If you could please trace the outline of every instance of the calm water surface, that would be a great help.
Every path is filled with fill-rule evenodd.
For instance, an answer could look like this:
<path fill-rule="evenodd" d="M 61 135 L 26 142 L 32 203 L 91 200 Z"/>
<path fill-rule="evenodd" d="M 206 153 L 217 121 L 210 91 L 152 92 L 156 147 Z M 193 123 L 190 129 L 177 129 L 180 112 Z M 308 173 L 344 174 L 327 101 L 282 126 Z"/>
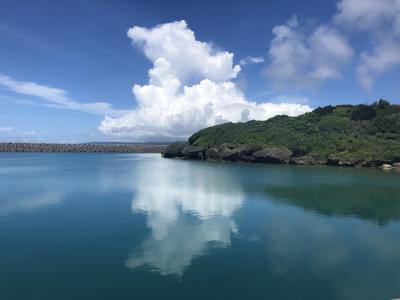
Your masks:
<path fill-rule="evenodd" d="M 198 162 L 162 159 L 159 155 L 137 154 L 0 154 L 0 300 L 89 299 L 364 299 L 389 299 L 400 297 L 400 173 L 367 170 Z"/>

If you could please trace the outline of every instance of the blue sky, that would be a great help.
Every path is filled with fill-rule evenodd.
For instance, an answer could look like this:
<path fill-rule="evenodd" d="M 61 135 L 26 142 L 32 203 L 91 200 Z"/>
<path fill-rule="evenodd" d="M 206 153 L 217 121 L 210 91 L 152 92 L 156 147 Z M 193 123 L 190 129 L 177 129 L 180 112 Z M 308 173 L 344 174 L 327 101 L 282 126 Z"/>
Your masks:
<path fill-rule="evenodd" d="M 383 97 L 394 103 L 400 103 L 400 3 L 396 0 L 289 1 L 133 1 L 28 1 L 0 0 L 0 141 L 28 141 L 75 142 L 102 140 L 134 141 L 183 139 L 200 128 L 228 121 L 245 121 L 251 119 L 265 119 L 277 114 L 297 115 L 319 106 L 344 103 L 369 103 Z"/>

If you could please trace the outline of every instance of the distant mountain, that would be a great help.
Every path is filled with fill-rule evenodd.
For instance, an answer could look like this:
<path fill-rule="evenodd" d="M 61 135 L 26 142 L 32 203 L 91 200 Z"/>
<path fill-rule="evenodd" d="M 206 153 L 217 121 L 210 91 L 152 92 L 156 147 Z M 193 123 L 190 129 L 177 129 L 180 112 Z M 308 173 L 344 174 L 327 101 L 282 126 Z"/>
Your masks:
<path fill-rule="evenodd" d="M 400 159 L 400 105 L 393 105 L 383 99 L 370 105 L 344 105 L 320 107 L 311 112 L 296 117 L 282 116 L 277 116 L 265 121 L 250 121 L 246 123 L 228 123 L 211 127 L 201 130 L 190 137 L 187 144 L 183 146 L 178 144 L 169 146 L 164 154 L 165 157 L 183 157 L 195 159 L 207 159 L 275 163 L 312 164 L 326 164 L 346 166 L 377 166 L 385 164 L 399 165 Z"/>
<path fill-rule="evenodd" d="M 133 144 L 138 145 L 136 144 L 154 145 L 169 145 L 173 143 L 182 143 L 180 142 L 108 142 L 94 141 L 96 142 L 92 142 L 82 143 L 85 144 L 126 144 L 128 145 Z"/>

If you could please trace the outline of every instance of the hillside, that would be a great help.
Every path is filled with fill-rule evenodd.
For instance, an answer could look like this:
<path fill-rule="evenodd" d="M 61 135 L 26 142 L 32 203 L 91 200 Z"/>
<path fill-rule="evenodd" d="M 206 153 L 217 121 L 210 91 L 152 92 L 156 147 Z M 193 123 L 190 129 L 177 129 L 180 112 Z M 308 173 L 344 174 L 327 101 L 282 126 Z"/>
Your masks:
<path fill-rule="evenodd" d="M 311 112 L 297 117 L 277 116 L 265 121 L 250 121 L 246 123 L 226 123 L 201 130 L 190 137 L 187 145 L 171 145 L 164 154 L 164 157 L 180 157 L 206 159 L 236 160 L 283 163 L 308 164 L 334 164 L 347 166 L 361 165 L 370 166 L 381 165 L 385 163 L 395 164 L 400 162 L 400 105 L 393 105 L 383 99 L 370 105 L 347 105 L 329 106 L 318 108 Z"/>

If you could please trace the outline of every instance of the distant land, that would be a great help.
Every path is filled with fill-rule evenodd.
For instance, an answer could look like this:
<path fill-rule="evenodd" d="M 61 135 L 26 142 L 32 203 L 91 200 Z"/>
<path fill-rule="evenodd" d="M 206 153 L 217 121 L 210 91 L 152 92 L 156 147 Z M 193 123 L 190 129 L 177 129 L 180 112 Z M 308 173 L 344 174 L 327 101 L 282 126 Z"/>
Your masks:
<path fill-rule="evenodd" d="M 121 144 L 122 145 L 126 144 L 131 145 L 131 144 L 136 145 L 144 144 L 145 145 L 169 145 L 173 143 L 184 143 L 184 141 L 166 142 L 156 142 L 158 141 L 152 142 L 115 142 L 99 141 L 96 141 L 92 142 L 85 142 L 80 144 L 112 144 L 117 145 Z"/>
<path fill-rule="evenodd" d="M 370 105 L 344 105 L 320 107 L 311 112 L 296 117 L 282 116 L 277 116 L 265 121 L 251 121 L 244 123 L 226 123 L 201 130 L 192 135 L 186 144 L 171 144 L 162 155 L 167 158 L 178 158 L 212 160 L 238 161 L 268 163 L 307 165 L 330 165 L 352 167 L 357 166 L 391 168 L 400 168 L 400 105 L 394 105 L 385 100 L 380 100 Z"/>

